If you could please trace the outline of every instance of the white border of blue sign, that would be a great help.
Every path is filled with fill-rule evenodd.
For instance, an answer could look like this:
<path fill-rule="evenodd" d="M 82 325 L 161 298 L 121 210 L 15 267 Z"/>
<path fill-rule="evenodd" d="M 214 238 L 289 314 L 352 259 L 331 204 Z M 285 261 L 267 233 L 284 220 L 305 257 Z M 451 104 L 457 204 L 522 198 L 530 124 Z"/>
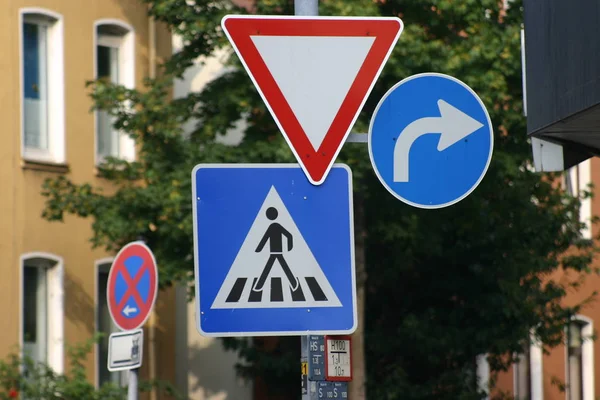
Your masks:
<path fill-rule="evenodd" d="M 353 196 L 353 178 L 352 171 L 348 165 L 341 163 L 334 163 L 331 168 L 339 167 L 343 168 L 348 172 L 349 204 L 350 213 L 349 217 L 349 221 L 351 269 L 351 277 L 353 294 L 352 298 L 353 326 L 347 330 L 326 330 L 294 331 L 236 332 L 204 332 L 201 327 L 200 304 L 200 297 L 198 287 L 199 282 L 198 241 L 197 235 L 198 223 L 196 189 L 196 173 L 199 169 L 208 168 L 293 168 L 300 169 L 304 172 L 299 164 L 293 163 L 227 163 L 217 164 L 207 163 L 205 164 L 197 164 L 193 169 L 191 174 L 192 182 L 193 229 L 194 259 L 194 282 L 196 286 L 195 295 L 196 328 L 201 335 L 208 337 L 248 337 L 271 336 L 292 336 L 315 335 L 350 335 L 356 330 L 358 325 L 355 250 L 354 219 Z M 320 186 L 313 185 L 316 189 Z"/>
<path fill-rule="evenodd" d="M 447 207 L 456 204 L 471 194 L 476 189 L 483 179 L 487 172 L 492 158 L 494 147 L 494 135 L 492 122 L 486 107 L 481 99 L 474 90 L 465 83 L 458 79 L 452 76 L 440 73 L 429 72 L 412 75 L 402 80 L 389 89 L 381 98 L 374 111 L 369 125 L 368 138 L 368 147 L 370 160 L 376 175 L 383 186 L 395 197 L 405 203 L 414 207 L 424 209 L 438 209 Z M 446 203 L 431 206 L 415 203 L 404 198 L 398 194 L 388 186 L 386 182 L 380 175 L 373 158 L 371 141 L 372 135 L 372 130 L 376 116 L 381 106 L 387 98 L 398 87 L 414 79 L 421 78 L 426 76 L 446 78 L 455 82 L 462 86 L 471 93 L 481 106 L 484 111 L 490 130 L 491 139 L 489 156 L 486 165 L 479 178 L 472 188 L 460 197 L 452 201 Z"/>

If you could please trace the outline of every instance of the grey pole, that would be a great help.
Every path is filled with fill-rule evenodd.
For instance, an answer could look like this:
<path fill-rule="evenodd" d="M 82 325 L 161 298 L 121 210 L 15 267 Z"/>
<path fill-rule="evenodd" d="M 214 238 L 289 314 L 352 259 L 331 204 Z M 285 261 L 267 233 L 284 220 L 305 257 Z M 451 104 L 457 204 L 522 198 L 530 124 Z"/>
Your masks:
<path fill-rule="evenodd" d="M 310 400 L 311 394 L 310 389 L 311 391 L 310 383 L 308 379 L 308 369 L 307 367 L 306 375 L 302 374 L 302 384 L 304 389 L 302 393 L 301 400 Z M 308 358 L 309 354 L 308 347 L 308 336 L 305 335 L 300 337 L 301 339 L 301 366 L 304 362 L 308 364 Z"/>
<path fill-rule="evenodd" d="M 294 11 L 296 16 L 318 16 L 318 0 L 295 0 L 294 5 Z M 308 336 L 301 336 L 301 362 L 308 362 Z M 308 393 L 302 395 L 302 400 L 309 400 L 311 395 L 310 394 L 310 383 L 306 379 Z"/>
<path fill-rule="evenodd" d="M 129 375 L 128 394 L 127 400 L 138 400 L 138 369 L 136 368 L 129 371 Z"/>
<path fill-rule="evenodd" d="M 318 0 L 295 0 L 294 5 L 294 11 L 296 16 L 318 16 Z M 301 339 L 301 362 L 308 362 L 308 337 L 304 335 Z M 308 400 L 310 397 L 310 383 L 307 382 L 307 389 L 309 393 L 302 395 L 302 400 Z"/>
<path fill-rule="evenodd" d="M 318 16 L 318 0 L 295 0 L 294 5 L 294 11 L 296 16 Z M 301 362 L 308 362 L 308 343 L 307 336 L 303 336 L 301 339 Z M 308 394 L 302 394 L 302 400 L 307 400 L 310 398 L 310 383 L 307 388 L 309 392 Z"/>
<path fill-rule="evenodd" d="M 295 10 L 295 16 L 318 16 L 319 12 L 318 11 L 318 0 L 295 0 L 294 6 Z"/>

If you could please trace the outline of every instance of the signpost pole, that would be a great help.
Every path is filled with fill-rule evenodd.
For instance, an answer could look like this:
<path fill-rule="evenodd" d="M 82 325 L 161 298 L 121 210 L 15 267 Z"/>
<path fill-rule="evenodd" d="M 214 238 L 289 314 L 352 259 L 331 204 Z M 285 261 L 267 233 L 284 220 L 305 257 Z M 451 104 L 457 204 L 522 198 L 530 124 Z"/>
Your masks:
<path fill-rule="evenodd" d="M 302 395 L 301 400 L 310 400 L 310 390 L 308 378 L 308 358 L 309 354 L 308 345 L 308 337 L 308 335 L 301 336 L 301 361 Z"/>
<path fill-rule="evenodd" d="M 295 0 L 294 4 L 295 10 L 295 16 L 318 16 L 318 0 Z"/>
<path fill-rule="evenodd" d="M 318 16 L 318 0 L 295 0 L 294 7 L 295 15 L 300 16 Z M 301 337 L 301 364 L 308 361 L 308 337 Z M 303 392 L 302 396 L 302 400 L 309 400 L 310 396 L 309 392 L 311 388 L 307 387 L 307 392 Z M 301 379 L 306 379 L 303 375 Z"/>
<path fill-rule="evenodd" d="M 294 5 L 294 11 L 296 16 L 318 16 L 318 0 L 295 0 Z M 301 366 L 308 361 L 308 336 L 302 336 L 301 339 Z M 310 387 L 306 386 L 306 392 L 303 387 L 302 400 L 310 400 Z M 303 382 L 308 383 L 303 371 L 302 370 L 303 375 L 302 376 Z"/>
<path fill-rule="evenodd" d="M 138 400 L 138 368 L 134 368 L 129 371 L 129 375 L 128 394 L 127 400 Z"/>

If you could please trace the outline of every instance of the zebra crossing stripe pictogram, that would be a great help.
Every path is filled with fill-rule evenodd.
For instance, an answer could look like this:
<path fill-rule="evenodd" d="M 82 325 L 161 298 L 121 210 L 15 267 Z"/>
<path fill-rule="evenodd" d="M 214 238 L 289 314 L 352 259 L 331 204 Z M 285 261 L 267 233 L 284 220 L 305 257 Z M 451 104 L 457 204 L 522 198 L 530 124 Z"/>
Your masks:
<path fill-rule="evenodd" d="M 342 307 L 341 303 L 275 188 L 271 187 L 212 305 L 211 309 L 260 308 L 327 307 Z M 303 263 L 293 263 L 288 260 L 299 260 Z"/>
<path fill-rule="evenodd" d="M 269 291 L 261 290 L 256 292 L 253 288 L 258 279 L 251 280 L 247 278 L 237 278 L 226 300 L 227 303 L 236 303 L 242 301 L 247 298 L 249 302 L 258 302 L 262 301 L 263 297 L 270 299 L 271 302 L 280 302 L 285 300 L 295 302 L 306 302 L 305 292 L 315 301 L 327 301 L 327 297 L 314 277 L 307 277 L 300 279 L 298 287 L 294 289 L 289 286 L 283 286 L 281 277 L 273 277 L 270 281 Z"/>

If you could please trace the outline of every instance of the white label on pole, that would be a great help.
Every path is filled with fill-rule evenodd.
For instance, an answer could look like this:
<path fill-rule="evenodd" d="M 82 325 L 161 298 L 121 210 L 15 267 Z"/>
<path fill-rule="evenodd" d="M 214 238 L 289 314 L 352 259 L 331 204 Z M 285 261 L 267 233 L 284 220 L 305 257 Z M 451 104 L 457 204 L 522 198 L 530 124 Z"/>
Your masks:
<path fill-rule="evenodd" d="M 131 370 L 140 367 L 142 363 L 143 349 L 143 332 L 142 328 L 137 330 L 114 333 L 110 335 L 109 340 L 107 367 L 109 371 Z"/>
<path fill-rule="evenodd" d="M 351 341 L 349 336 L 326 336 L 326 380 L 335 381 L 350 381 L 352 378 L 351 351 Z"/>

